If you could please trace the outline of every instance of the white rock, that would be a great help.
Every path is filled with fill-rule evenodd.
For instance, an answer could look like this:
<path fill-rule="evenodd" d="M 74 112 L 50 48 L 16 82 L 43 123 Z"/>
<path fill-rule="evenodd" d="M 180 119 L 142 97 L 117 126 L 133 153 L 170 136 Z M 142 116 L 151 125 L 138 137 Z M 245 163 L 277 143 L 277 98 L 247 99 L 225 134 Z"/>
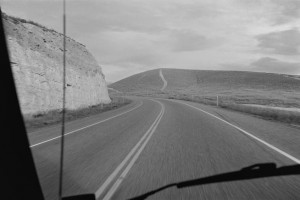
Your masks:
<path fill-rule="evenodd" d="M 23 114 L 27 115 L 31 115 L 36 113 L 40 113 L 62 108 L 62 90 L 63 58 L 63 36 L 55 31 L 46 29 L 38 26 L 27 23 L 19 22 L 8 17 L 4 19 L 4 23 L 12 66 L 20 103 Z M 67 50 L 66 54 L 67 62 L 67 79 L 66 77 L 67 86 L 66 107 L 69 109 L 76 109 L 102 103 L 108 103 L 111 101 L 108 94 L 106 82 L 100 66 L 99 66 L 94 58 L 83 45 L 67 37 Z"/>

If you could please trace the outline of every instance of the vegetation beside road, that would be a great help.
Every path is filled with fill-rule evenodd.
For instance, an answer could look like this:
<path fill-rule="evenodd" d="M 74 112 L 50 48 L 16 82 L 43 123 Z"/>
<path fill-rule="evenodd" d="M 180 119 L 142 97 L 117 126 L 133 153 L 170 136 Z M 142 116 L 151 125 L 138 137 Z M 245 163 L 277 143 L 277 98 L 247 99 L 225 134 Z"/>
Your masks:
<path fill-rule="evenodd" d="M 292 100 L 289 101 L 280 99 L 280 98 L 274 99 L 276 98 L 271 99 L 266 97 L 260 96 L 251 95 L 245 96 L 231 96 L 219 96 L 218 106 L 222 108 L 236 111 L 246 113 L 270 120 L 278 121 L 286 123 L 295 124 L 300 124 L 300 112 L 270 108 L 267 106 L 286 108 L 284 107 L 300 108 L 300 101 Z M 175 92 L 166 92 L 156 91 L 152 91 L 147 93 L 140 93 L 136 92 L 134 93 L 130 93 L 130 95 L 139 96 L 154 97 L 160 98 L 182 100 L 187 101 L 213 106 L 217 106 L 217 96 L 200 96 L 192 94 Z M 248 106 L 253 104 L 256 105 L 263 105 L 267 107 L 258 107 Z"/>
<path fill-rule="evenodd" d="M 287 106 L 300 107 L 300 101 L 299 104 L 295 103 L 286 103 L 279 100 L 273 99 L 266 99 L 268 98 L 263 99 L 259 98 L 259 99 L 252 98 L 246 99 L 235 97 L 229 97 L 219 96 L 218 106 L 222 108 L 233 110 L 241 112 L 247 113 L 261 117 L 265 119 L 279 121 L 292 124 L 300 124 L 300 112 L 277 109 L 267 107 L 271 105 L 274 106 L 274 105 L 286 107 Z M 178 94 L 176 95 L 172 95 L 168 96 L 168 99 L 173 99 L 189 101 L 203 104 L 208 105 L 217 106 L 217 100 L 216 96 L 193 96 L 185 94 Z M 253 104 L 265 105 L 266 107 L 259 107 L 247 106 Z"/>
<path fill-rule="evenodd" d="M 221 107 L 224 108 L 238 111 L 255 115 L 260 116 L 266 119 L 274 120 L 288 123 L 293 124 L 300 124 L 300 112 L 295 111 L 291 111 L 276 109 L 264 107 L 256 107 L 244 105 L 234 104 L 221 104 Z"/>
<path fill-rule="evenodd" d="M 100 104 L 88 107 L 75 110 L 66 110 L 66 114 L 65 117 L 66 121 L 70 121 L 81 118 L 87 117 L 108 111 L 110 110 L 117 109 L 130 103 L 132 101 L 128 99 L 121 96 L 111 96 L 111 103 L 107 104 Z M 34 115 L 30 116 L 24 116 L 24 119 L 27 130 L 30 130 L 56 124 L 61 123 L 62 115 L 62 111 L 60 110 L 53 110 L 48 112 L 42 113 L 38 113 Z"/>
<path fill-rule="evenodd" d="M 157 97 L 161 98 L 185 100 L 213 106 L 217 105 L 217 95 L 219 98 L 219 107 L 255 115 L 263 118 L 295 124 L 300 124 L 300 112 L 297 112 L 296 109 L 300 107 L 300 77 L 296 75 L 292 75 L 269 73 L 238 71 L 199 70 L 175 69 L 157 69 L 139 73 L 121 80 L 110 85 L 110 87 L 118 91 L 137 96 Z M 162 92 L 163 81 L 159 74 L 162 73 L 167 82 L 167 86 Z M 287 110 L 274 108 L 274 107 L 289 108 L 294 108 L 295 112 Z M 251 106 L 248 104 L 259 105 L 259 107 Z"/>

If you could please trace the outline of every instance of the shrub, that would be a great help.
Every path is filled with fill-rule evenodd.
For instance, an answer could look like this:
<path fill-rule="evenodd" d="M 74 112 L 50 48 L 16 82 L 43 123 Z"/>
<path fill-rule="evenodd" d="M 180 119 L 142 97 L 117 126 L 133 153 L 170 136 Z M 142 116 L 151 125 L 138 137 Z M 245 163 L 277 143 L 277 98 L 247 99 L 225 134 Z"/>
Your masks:
<path fill-rule="evenodd" d="M 68 121 L 86 117 L 104 112 L 110 110 L 115 109 L 128 104 L 132 101 L 131 100 L 121 97 L 111 97 L 112 101 L 108 104 L 100 104 L 74 110 L 66 110 L 65 116 L 65 120 Z M 30 116 L 28 115 L 24 116 L 25 126 L 26 124 L 27 129 L 32 129 L 45 126 L 46 125 L 51 125 L 56 124 L 61 122 L 62 115 L 62 111 L 61 109 L 59 110 L 52 110 L 47 112 L 39 113 Z"/>
<path fill-rule="evenodd" d="M 274 108 L 247 106 L 248 105 L 230 104 L 222 104 L 221 107 L 238 111 L 260 116 L 264 118 L 280 121 L 289 123 L 300 124 L 300 113 L 295 111 L 290 111 L 275 109 Z"/>
<path fill-rule="evenodd" d="M 295 111 L 291 111 L 275 109 L 273 108 L 263 107 L 259 107 L 243 105 L 235 103 L 236 102 L 240 102 L 240 100 L 235 97 L 221 97 L 219 100 L 219 106 L 223 108 L 229 109 L 237 111 L 251 114 L 262 117 L 268 119 L 279 121 L 283 122 L 296 124 L 300 124 L 300 113 Z M 216 104 L 216 97 L 212 96 L 195 96 L 189 95 L 188 97 L 185 93 L 184 95 L 180 94 L 175 94 L 171 95 L 170 95 L 166 98 L 171 99 L 173 99 L 189 101 L 208 105 L 212 105 L 215 106 Z M 266 99 L 264 102 L 271 101 Z"/>

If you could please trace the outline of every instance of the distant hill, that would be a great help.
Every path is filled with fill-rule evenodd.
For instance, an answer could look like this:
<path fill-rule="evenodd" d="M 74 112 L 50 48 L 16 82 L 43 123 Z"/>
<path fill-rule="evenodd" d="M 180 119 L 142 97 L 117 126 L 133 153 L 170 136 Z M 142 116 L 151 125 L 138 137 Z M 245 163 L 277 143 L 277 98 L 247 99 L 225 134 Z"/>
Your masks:
<path fill-rule="evenodd" d="M 227 98 L 231 98 L 242 101 L 242 103 L 248 100 L 248 103 L 256 103 L 261 100 L 261 104 L 265 104 L 264 99 L 272 99 L 273 104 L 278 104 L 287 103 L 293 105 L 300 102 L 300 77 L 291 75 L 268 73 L 253 72 L 237 71 L 221 71 L 199 70 L 173 69 L 156 69 L 134 75 L 121 80 L 110 85 L 110 88 L 113 88 L 119 91 L 143 95 L 150 94 L 165 95 L 180 94 L 202 96 L 214 96 L 218 95 Z M 164 83 L 160 75 L 160 70 L 168 85 L 162 90 Z M 256 102 L 249 101 L 254 98 Z"/>
<path fill-rule="evenodd" d="M 148 71 L 131 76 L 111 84 L 110 85 L 109 87 L 124 92 L 142 92 L 147 90 L 158 91 L 163 86 L 163 82 L 160 77 L 159 74 L 159 69 L 155 70 Z"/>

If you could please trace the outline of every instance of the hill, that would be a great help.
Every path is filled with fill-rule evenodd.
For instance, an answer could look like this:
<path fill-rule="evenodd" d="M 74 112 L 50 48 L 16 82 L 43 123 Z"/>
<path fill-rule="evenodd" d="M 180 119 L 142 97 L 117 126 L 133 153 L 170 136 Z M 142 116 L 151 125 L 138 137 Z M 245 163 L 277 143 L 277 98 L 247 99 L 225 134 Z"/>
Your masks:
<path fill-rule="evenodd" d="M 63 36 L 64 35 L 34 22 L 3 14 L 2 16 L 9 50 L 10 58 L 23 114 L 30 116 L 39 113 L 43 113 L 62 108 L 62 90 Z M 103 103 L 108 103 L 111 101 L 109 97 L 105 80 L 102 70 L 91 53 L 87 50 L 85 46 L 67 36 L 66 40 L 67 88 L 66 107 L 72 110 L 79 109 Z"/>
<path fill-rule="evenodd" d="M 281 74 L 253 72 L 237 71 L 221 71 L 199 70 L 173 69 L 157 69 L 148 71 L 128 77 L 110 85 L 110 87 L 116 90 L 137 95 L 144 95 L 161 96 L 171 98 L 177 98 L 180 96 L 184 96 L 188 98 L 200 98 L 214 101 L 218 95 L 223 102 L 232 102 L 242 104 L 254 104 L 289 107 L 300 107 L 300 83 L 299 76 L 296 76 Z M 167 83 L 166 87 L 163 89 L 164 82 L 163 79 L 164 78 Z M 162 73 L 163 77 L 162 79 L 160 72 Z"/>

